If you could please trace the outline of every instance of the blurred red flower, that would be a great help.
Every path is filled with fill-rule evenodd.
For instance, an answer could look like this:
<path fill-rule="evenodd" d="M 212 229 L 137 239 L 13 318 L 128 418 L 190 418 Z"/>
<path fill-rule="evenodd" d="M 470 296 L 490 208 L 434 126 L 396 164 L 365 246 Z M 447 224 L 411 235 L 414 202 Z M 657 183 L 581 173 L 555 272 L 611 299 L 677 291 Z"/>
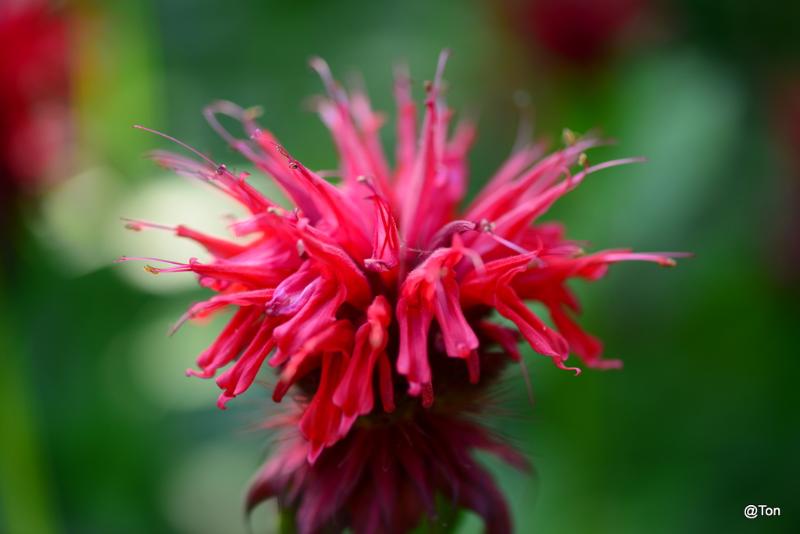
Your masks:
<path fill-rule="evenodd" d="M 502 4 L 512 26 L 527 43 L 543 51 L 549 57 L 565 63 L 586 67 L 591 66 L 607 58 L 610 53 L 623 42 L 626 33 L 632 26 L 648 9 L 650 2 L 646 0 L 505 0 Z"/>
<path fill-rule="evenodd" d="M 69 131 L 69 111 L 68 104 L 69 82 L 68 74 L 69 52 L 66 17 L 50 9 L 46 2 L 34 1 L 3 2 L 0 9 L 0 80 L 0 180 L 4 191 L 35 190 L 50 173 L 63 156 Z"/>

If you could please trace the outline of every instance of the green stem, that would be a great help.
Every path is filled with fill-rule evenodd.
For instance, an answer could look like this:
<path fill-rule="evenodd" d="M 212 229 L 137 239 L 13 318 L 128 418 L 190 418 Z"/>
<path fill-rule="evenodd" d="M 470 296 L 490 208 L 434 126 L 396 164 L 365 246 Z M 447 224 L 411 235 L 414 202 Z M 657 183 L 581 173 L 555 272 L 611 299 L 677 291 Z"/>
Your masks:
<path fill-rule="evenodd" d="M 21 353 L 16 342 L 17 331 L 12 325 L 13 316 L 4 304 L 9 303 L 0 281 L 0 354 L 3 360 L 3 368 L 0 375 L 0 454 L 0 506 L 3 512 L 0 516 L 5 522 L 0 521 L 0 531 L 15 534 L 39 533 L 50 534 L 56 531 L 37 440 L 35 425 L 29 401 L 28 378 L 25 372 Z"/>

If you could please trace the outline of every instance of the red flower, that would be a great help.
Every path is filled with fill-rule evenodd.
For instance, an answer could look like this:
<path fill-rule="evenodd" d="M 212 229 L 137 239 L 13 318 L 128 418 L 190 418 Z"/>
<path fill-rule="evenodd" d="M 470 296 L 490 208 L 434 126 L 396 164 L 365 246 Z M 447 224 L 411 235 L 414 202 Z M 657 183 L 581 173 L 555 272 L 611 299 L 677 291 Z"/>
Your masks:
<path fill-rule="evenodd" d="M 469 456 L 473 449 L 487 449 L 521 466 L 524 462 L 471 419 L 485 403 L 483 394 L 509 360 L 519 360 L 517 332 L 537 351 L 564 369 L 572 351 L 589 367 L 616 367 L 620 363 L 601 359 L 602 345 L 573 321 L 579 305 L 565 283 L 571 278 L 599 279 L 611 263 L 632 259 L 672 266 L 670 255 L 611 250 L 587 255 L 554 224 L 535 224 L 554 202 L 596 171 L 638 160 L 616 160 L 588 167 L 584 152 L 600 143 L 594 139 L 573 140 L 566 148 L 542 159 L 540 145 L 527 145 L 512 155 L 472 203 L 461 209 L 467 178 L 467 153 L 474 139 L 475 127 L 465 121 L 448 137 L 451 114 L 441 94 L 444 53 L 433 82 L 426 86 L 425 110 L 419 138 L 408 78 L 401 73 L 397 79 L 398 141 L 395 170 L 389 168 L 377 134 L 383 118 L 372 110 L 364 93 L 346 94 L 320 59 L 311 62 L 325 83 L 329 97 L 319 103 L 319 114 L 331 131 L 341 159 L 341 186 L 333 186 L 289 154 L 271 133 L 257 126 L 252 113 L 230 103 L 216 103 L 205 112 L 212 126 L 236 149 L 277 182 L 294 206 L 283 209 L 251 187 L 245 174 L 236 174 L 196 152 L 200 162 L 164 152 L 154 156 L 160 164 L 206 182 L 239 201 L 251 215 L 231 225 L 235 235 L 250 239 L 243 245 L 177 226 L 174 233 L 203 244 L 212 258 L 147 268 L 153 273 L 191 272 L 218 295 L 191 307 L 184 319 L 204 316 L 229 307 L 237 309 L 217 340 L 198 358 L 197 377 L 218 377 L 220 407 L 249 388 L 265 361 L 278 372 L 273 397 L 278 403 L 293 386 L 300 407 L 280 422 L 289 436 L 258 476 L 252 488 L 248 506 L 277 495 L 280 505 L 295 511 L 301 532 L 313 532 L 325 525 L 350 526 L 358 532 L 403 532 L 415 526 L 426 511 L 432 515 L 437 494 L 482 514 L 490 531 L 507 532 L 510 523 L 503 500 L 490 478 Z M 216 120 L 219 113 L 240 121 L 248 138 L 235 138 Z M 545 304 L 556 328 L 551 328 L 524 304 L 533 300 Z M 495 323 L 493 309 L 515 325 L 517 330 Z M 133 220 L 133 230 L 156 225 Z"/>
<path fill-rule="evenodd" d="M 656 5 L 651 0 L 506 0 L 499 4 L 511 25 L 525 44 L 542 50 L 548 58 L 583 68 L 596 66 L 631 41 L 633 46 L 645 36 Z"/>
<path fill-rule="evenodd" d="M 37 0 L 4 3 L 0 6 L 0 76 L 0 192 L 20 190 L 35 190 L 63 159 L 69 135 L 68 90 L 69 89 L 67 19 L 63 13 L 51 12 L 46 2 Z"/>

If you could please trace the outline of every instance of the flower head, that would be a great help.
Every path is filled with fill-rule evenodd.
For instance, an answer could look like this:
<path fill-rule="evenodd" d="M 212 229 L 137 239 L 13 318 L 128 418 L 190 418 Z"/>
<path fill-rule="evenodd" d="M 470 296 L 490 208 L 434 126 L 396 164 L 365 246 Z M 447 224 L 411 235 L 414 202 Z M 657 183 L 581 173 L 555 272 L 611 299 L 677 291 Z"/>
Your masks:
<path fill-rule="evenodd" d="M 604 0 L 600 2 L 589 0 L 506 0 L 498 4 L 508 18 L 511 27 L 515 29 L 524 44 L 544 53 L 545 58 L 584 69 L 598 66 L 616 53 L 629 47 L 646 36 L 657 3 L 649 0 Z"/>
<path fill-rule="evenodd" d="M 566 362 L 572 352 L 588 367 L 619 367 L 619 361 L 602 359 L 602 344 L 577 325 L 578 302 L 566 284 L 571 278 L 599 279 L 614 262 L 634 260 L 674 265 L 670 255 L 611 250 L 587 254 L 554 223 L 538 223 L 552 204 L 596 171 L 638 160 L 628 159 L 589 165 L 585 153 L 601 141 L 568 135 L 568 146 L 545 157 L 540 144 L 526 144 L 514 152 L 475 199 L 462 208 L 468 175 L 467 155 L 476 133 L 473 124 L 461 121 L 450 135 L 452 116 L 441 92 L 446 53 L 442 53 L 434 80 L 427 84 L 420 128 L 408 77 L 400 71 L 396 83 L 398 141 L 394 168 L 389 166 L 377 133 L 383 121 L 362 91 L 344 92 L 321 59 L 311 61 L 329 93 L 318 105 L 319 115 L 331 132 L 340 157 L 340 184 L 334 185 L 306 167 L 269 132 L 256 124 L 253 112 L 224 101 L 206 109 L 212 127 L 281 188 L 293 206 L 283 208 L 251 186 L 245 174 L 237 174 L 195 151 L 198 160 L 163 152 L 153 155 L 158 163 L 209 184 L 238 201 L 249 213 L 230 227 L 239 240 L 215 238 L 181 225 L 171 229 L 177 234 L 205 246 L 211 258 L 146 268 L 154 273 L 191 272 L 216 295 L 191 307 L 183 320 L 206 316 L 230 307 L 235 311 L 215 342 L 201 354 L 191 375 L 217 379 L 220 408 L 248 389 L 265 363 L 276 371 L 273 399 L 278 403 L 292 390 L 298 403 L 278 423 L 288 435 L 254 481 L 247 506 L 275 496 L 282 507 L 296 511 L 300 531 L 314 532 L 324 525 L 350 526 L 357 532 L 403 532 L 413 527 L 426 512 L 432 514 L 437 495 L 483 515 L 490 532 L 507 532 L 510 524 L 503 500 L 488 474 L 470 457 L 474 449 L 486 449 L 520 466 L 524 461 L 475 422 L 487 390 L 508 361 L 520 361 L 519 337 L 561 369 L 580 370 Z M 221 126 L 219 114 L 240 121 L 246 135 L 240 139 Z M 548 309 L 553 328 L 525 304 L 537 300 Z M 159 225 L 132 220 L 133 230 Z"/>
<path fill-rule="evenodd" d="M 4 2 L 0 7 L 0 49 L 4 50 L 0 58 L 0 107 L 4 111 L 0 115 L 0 204 L 4 195 L 12 192 L 36 190 L 64 159 L 69 133 L 70 120 L 68 110 L 69 86 L 69 69 L 68 22 L 66 14 L 50 9 L 47 3 L 40 0 L 29 0 L 18 2 Z"/>

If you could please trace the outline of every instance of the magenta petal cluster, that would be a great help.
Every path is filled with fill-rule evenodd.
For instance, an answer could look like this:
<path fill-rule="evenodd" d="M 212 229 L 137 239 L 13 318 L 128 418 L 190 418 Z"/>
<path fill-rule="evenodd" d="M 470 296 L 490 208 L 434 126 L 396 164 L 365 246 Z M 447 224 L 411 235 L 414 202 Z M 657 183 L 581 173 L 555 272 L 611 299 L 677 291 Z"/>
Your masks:
<path fill-rule="evenodd" d="M 210 124 L 237 150 L 278 185 L 292 205 L 282 206 L 257 191 L 247 179 L 195 151 L 196 160 L 162 151 L 154 155 L 159 164 L 205 182 L 239 202 L 249 214 L 230 226 L 238 240 L 213 237 L 183 226 L 172 228 L 176 235 L 197 241 L 207 249 L 210 258 L 146 268 L 153 273 L 191 272 L 216 295 L 191 307 L 183 319 L 199 318 L 229 308 L 234 312 L 214 343 L 201 354 L 191 375 L 217 379 L 220 408 L 249 389 L 264 365 L 274 369 L 273 401 L 281 402 L 290 390 L 294 401 L 279 422 L 285 437 L 254 481 L 248 500 L 248 507 L 273 497 L 295 516 L 300 533 L 352 528 L 356 532 L 405 532 L 435 512 L 435 499 L 440 497 L 479 513 L 490 532 L 508 532 L 511 523 L 502 497 L 489 476 L 471 457 L 473 450 L 486 449 L 519 466 L 525 462 L 475 421 L 486 401 L 486 389 L 509 361 L 520 361 L 519 342 L 523 341 L 558 367 L 580 372 L 566 361 L 574 353 L 587 367 L 616 368 L 620 362 L 601 358 L 602 344 L 575 323 L 580 305 L 566 284 L 571 278 L 598 280 L 614 262 L 637 260 L 672 267 L 674 255 L 637 253 L 622 249 L 587 253 L 555 223 L 538 222 L 553 204 L 594 172 L 639 160 L 634 158 L 589 165 L 586 151 L 600 144 L 599 139 L 568 136 L 566 147 L 545 156 L 542 144 L 522 143 L 470 203 L 464 203 L 468 174 L 468 154 L 477 130 L 468 120 L 451 127 L 453 113 L 444 102 L 442 76 L 447 54 L 442 53 L 434 80 L 426 85 L 420 124 L 408 77 L 400 71 L 396 81 L 397 120 L 394 165 L 390 166 L 378 134 L 385 117 L 374 111 L 363 91 L 345 92 L 321 59 L 311 61 L 328 91 L 317 103 L 319 115 L 331 133 L 340 158 L 336 185 L 302 164 L 269 132 L 255 123 L 256 113 L 227 102 L 216 103 L 205 111 Z M 221 125 L 220 116 L 240 122 L 244 133 L 237 138 Z M 528 307 L 527 302 L 540 302 L 550 315 L 548 323 Z M 162 226 L 132 220 L 131 229 Z"/>

